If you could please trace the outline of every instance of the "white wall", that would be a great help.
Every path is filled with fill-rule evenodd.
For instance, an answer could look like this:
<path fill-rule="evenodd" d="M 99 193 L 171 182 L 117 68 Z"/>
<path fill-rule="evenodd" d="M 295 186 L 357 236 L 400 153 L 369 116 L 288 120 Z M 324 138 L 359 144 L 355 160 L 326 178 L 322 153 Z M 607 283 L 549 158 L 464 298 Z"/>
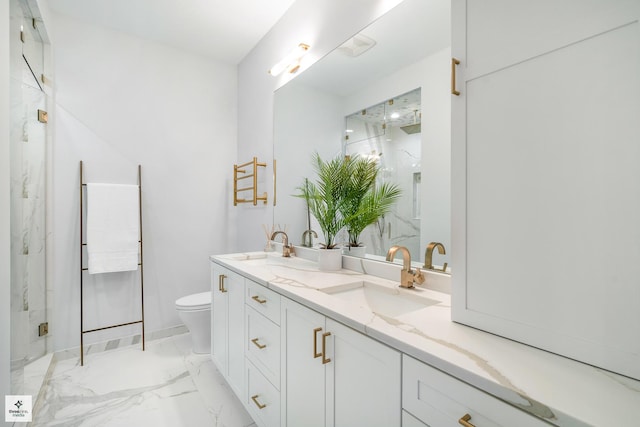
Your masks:
<path fill-rule="evenodd" d="M 10 274 L 10 167 L 9 163 L 10 155 L 10 147 L 9 140 L 10 128 L 9 119 L 10 115 L 9 110 L 10 105 L 9 96 L 10 70 L 9 65 L 10 51 L 9 34 L 10 22 L 9 1 L 1 1 L 0 6 L 0 91 L 2 94 L 0 104 L 0 396 L 4 396 L 10 393 Z M 4 413 L 4 403 L 2 407 Z"/>
<path fill-rule="evenodd" d="M 303 64 L 303 68 L 319 59 L 394 6 L 401 0 L 327 0 L 320 2 L 316 0 L 297 0 L 281 19 L 239 65 L 238 74 L 238 161 L 242 163 L 256 156 L 271 163 L 273 143 L 273 92 L 291 77 L 286 75 L 275 78 L 266 73 L 268 69 L 300 42 L 311 44 L 311 49 Z M 266 241 L 260 224 L 271 224 L 273 220 L 272 191 L 268 184 L 266 188 L 269 193 L 269 203 L 267 207 L 242 205 L 235 208 L 238 222 L 244 225 L 237 230 L 235 250 L 260 250 Z"/>
<path fill-rule="evenodd" d="M 52 32 L 55 82 L 52 212 L 53 238 L 52 275 L 55 303 L 49 331 L 54 335 L 54 351 L 79 346 L 79 161 L 84 160 L 86 182 L 137 183 L 137 164 L 142 164 L 145 309 L 146 331 L 153 331 L 180 324 L 173 302 L 180 296 L 209 289 L 209 254 L 226 252 L 234 219 L 229 214 L 232 166 L 236 156 L 236 68 L 185 52 L 71 19 L 53 13 L 48 28 Z M 134 273 L 89 276 L 85 271 L 85 328 L 134 320 L 138 316 L 137 281 Z M 86 342 L 137 333 L 138 325 L 85 336 Z"/>

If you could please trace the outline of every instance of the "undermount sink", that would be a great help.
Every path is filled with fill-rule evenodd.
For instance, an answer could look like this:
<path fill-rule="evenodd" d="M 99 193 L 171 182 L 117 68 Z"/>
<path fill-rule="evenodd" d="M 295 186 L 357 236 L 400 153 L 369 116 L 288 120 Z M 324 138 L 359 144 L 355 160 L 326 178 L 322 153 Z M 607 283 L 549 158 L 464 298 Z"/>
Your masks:
<path fill-rule="evenodd" d="M 420 295 L 421 289 L 405 289 L 398 287 L 392 287 L 365 281 L 356 282 L 324 289 L 320 291 L 333 296 L 343 301 L 369 310 L 373 313 L 393 318 L 431 306 L 441 303 L 439 301 Z"/>
<path fill-rule="evenodd" d="M 240 253 L 229 256 L 230 259 L 241 261 L 246 260 L 263 259 L 267 257 L 267 254 L 264 252 L 250 252 L 246 253 Z"/>

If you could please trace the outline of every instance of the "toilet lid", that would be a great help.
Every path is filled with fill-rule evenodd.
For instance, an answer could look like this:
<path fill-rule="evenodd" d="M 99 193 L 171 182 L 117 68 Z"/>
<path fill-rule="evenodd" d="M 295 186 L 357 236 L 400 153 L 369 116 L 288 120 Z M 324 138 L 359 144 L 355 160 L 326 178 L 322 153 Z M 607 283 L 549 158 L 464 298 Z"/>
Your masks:
<path fill-rule="evenodd" d="M 204 292 L 185 296 L 176 300 L 176 307 L 180 308 L 191 309 L 201 309 L 210 308 L 211 304 L 211 293 L 209 290 L 208 292 Z"/>

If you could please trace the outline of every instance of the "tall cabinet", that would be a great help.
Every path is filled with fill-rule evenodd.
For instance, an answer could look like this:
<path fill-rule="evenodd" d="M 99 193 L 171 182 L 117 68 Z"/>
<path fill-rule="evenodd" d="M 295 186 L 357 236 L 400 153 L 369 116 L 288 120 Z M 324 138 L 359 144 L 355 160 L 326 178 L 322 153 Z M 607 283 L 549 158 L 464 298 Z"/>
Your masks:
<path fill-rule="evenodd" d="M 453 320 L 620 373 L 640 380 L 640 340 L 628 339 L 640 330 L 639 288 L 640 266 L 640 119 L 640 2 L 636 0 L 543 0 L 535 1 L 489 0 L 480 2 L 452 0 L 452 55 L 460 62 L 452 64 L 455 77 L 452 99 L 452 165 L 453 309 Z"/>

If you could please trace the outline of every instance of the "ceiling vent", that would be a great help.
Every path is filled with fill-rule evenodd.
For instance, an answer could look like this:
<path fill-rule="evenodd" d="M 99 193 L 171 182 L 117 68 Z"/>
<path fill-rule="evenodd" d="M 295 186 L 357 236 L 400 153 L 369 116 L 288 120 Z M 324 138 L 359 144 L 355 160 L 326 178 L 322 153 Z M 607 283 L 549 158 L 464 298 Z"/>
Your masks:
<path fill-rule="evenodd" d="M 342 45 L 337 49 L 342 53 L 347 56 L 351 57 L 355 57 L 359 56 L 371 48 L 376 44 L 376 41 L 368 37 L 361 34 L 357 34 Z"/>

